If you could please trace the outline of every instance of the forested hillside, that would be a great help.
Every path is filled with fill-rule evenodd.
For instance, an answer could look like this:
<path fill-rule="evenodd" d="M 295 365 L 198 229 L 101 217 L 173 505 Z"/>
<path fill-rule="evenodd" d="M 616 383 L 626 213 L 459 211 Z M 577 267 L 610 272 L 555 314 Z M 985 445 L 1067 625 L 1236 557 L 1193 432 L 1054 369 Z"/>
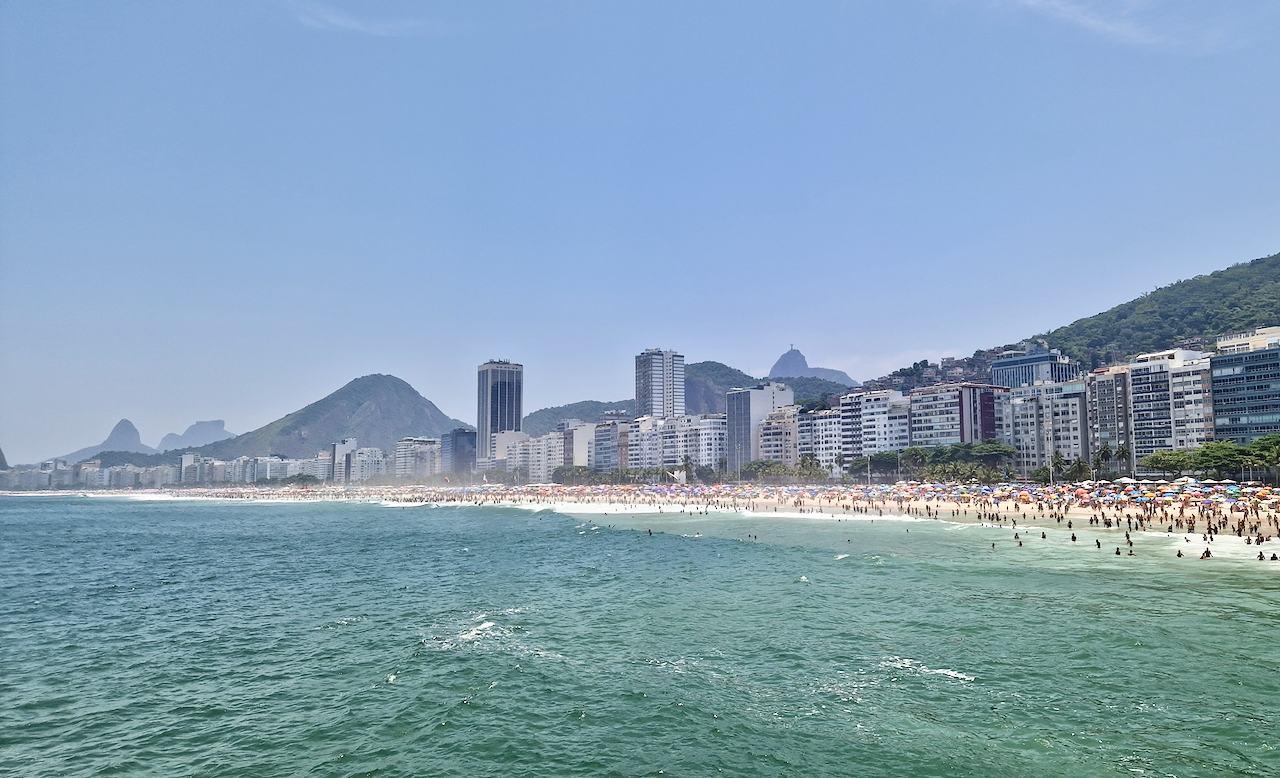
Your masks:
<path fill-rule="evenodd" d="M 1168 285 L 1106 311 L 1038 336 L 1052 348 L 1059 348 L 1088 367 L 1095 367 L 1133 355 L 1169 348 L 1189 339 L 1204 338 L 1209 341 L 1220 335 L 1280 324 L 1280 253 Z"/>

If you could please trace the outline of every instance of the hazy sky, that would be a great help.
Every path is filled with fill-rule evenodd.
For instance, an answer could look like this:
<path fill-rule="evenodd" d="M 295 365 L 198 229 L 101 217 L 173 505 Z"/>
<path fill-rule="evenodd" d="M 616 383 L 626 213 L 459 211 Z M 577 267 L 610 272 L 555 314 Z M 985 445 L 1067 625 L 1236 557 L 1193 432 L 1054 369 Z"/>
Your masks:
<path fill-rule="evenodd" d="M 1280 251 L 1280 10 L 1275 0 L 893 0 L 831 3 L 669 2 L 378 3 L 374 2 L 9 2 L 0 3 L 0 441 L 10 462 L 30 462 L 101 441 L 120 417 L 133 419 L 148 444 L 199 419 L 223 418 L 235 433 L 251 430 L 373 371 L 400 375 L 452 416 L 474 423 L 475 365 L 495 356 L 526 365 L 526 409 L 633 394 L 633 354 L 655 345 L 762 375 L 793 342 L 811 362 L 868 379 L 920 358 L 970 354 L 1088 316 L 1166 283 Z"/>

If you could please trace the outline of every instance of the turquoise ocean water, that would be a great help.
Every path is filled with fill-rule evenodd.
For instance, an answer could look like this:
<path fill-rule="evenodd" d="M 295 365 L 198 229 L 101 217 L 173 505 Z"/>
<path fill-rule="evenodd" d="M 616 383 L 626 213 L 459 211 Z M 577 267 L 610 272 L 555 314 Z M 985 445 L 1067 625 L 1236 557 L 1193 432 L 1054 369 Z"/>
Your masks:
<path fill-rule="evenodd" d="M 19 776 L 200 776 L 909 775 L 1187 776 L 1280 774 L 1280 568 L 1241 559 L 1171 559 L 1179 539 L 1136 536 L 1136 557 L 1114 557 L 1115 536 L 1088 532 L 1075 544 L 1057 530 L 1017 548 L 1011 530 L 919 521 L 852 521 L 678 514 L 580 517 L 510 508 L 140 501 L 67 497 L 0 499 L 0 774 Z"/>

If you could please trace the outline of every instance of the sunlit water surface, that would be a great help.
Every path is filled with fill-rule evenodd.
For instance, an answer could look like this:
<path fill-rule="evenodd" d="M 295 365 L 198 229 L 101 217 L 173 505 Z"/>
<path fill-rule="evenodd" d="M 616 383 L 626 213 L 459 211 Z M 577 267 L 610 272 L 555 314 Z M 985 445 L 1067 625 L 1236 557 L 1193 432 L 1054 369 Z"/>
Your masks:
<path fill-rule="evenodd" d="M 512 508 L 136 501 L 69 497 L 0 499 L 0 773 L 21 776 L 313 776 L 814 775 L 1280 775 L 1280 568 L 1243 559 L 1173 559 L 1179 538 L 1137 535 L 1134 557 L 1113 555 L 1123 536 L 1086 532 L 1078 544 L 1056 529 L 1016 546 L 1011 530 L 922 521 L 682 515 L 573 516 Z"/>

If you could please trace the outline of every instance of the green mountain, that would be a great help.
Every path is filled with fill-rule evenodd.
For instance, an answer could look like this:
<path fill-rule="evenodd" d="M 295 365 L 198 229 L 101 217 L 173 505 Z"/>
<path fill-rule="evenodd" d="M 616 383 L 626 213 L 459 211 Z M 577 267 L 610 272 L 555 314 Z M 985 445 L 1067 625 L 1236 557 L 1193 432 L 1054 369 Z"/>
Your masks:
<path fill-rule="evenodd" d="M 715 413 L 725 413 L 727 409 L 727 393 L 728 389 L 750 387 L 758 384 L 759 380 L 743 372 L 718 362 L 707 361 L 685 365 L 685 396 L 686 412 L 692 415 Z"/>
<path fill-rule="evenodd" d="M 356 438 L 361 446 L 378 447 L 389 454 L 399 439 L 408 436 L 437 437 L 450 430 L 469 425 L 448 417 L 407 383 L 393 376 L 376 374 L 358 378 L 326 397 L 257 430 L 192 449 L 182 449 L 154 456 L 124 455 L 119 452 L 106 452 L 101 455 L 104 465 L 132 462 L 141 466 L 172 463 L 178 454 L 190 451 L 220 459 L 232 459 L 239 456 L 279 455 L 291 458 L 308 458 L 343 438 Z"/>
<path fill-rule="evenodd" d="M 1188 340 L 1202 338 L 1209 342 L 1217 336 L 1280 324 L 1280 253 L 1168 285 L 1104 312 L 1038 336 L 1052 348 L 1058 348 L 1091 368 L 1133 355 L 1166 349 Z"/>
<path fill-rule="evenodd" d="M 599 422 L 606 411 L 617 410 L 626 410 L 630 419 L 635 414 L 635 399 L 629 399 L 615 402 L 605 402 L 588 400 L 561 406 L 546 408 L 530 414 L 522 420 L 522 431 L 533 437 L 538 437 L 554 430 L 559 421 L 566 419 L 577 419 L 589 423 Z"/>

